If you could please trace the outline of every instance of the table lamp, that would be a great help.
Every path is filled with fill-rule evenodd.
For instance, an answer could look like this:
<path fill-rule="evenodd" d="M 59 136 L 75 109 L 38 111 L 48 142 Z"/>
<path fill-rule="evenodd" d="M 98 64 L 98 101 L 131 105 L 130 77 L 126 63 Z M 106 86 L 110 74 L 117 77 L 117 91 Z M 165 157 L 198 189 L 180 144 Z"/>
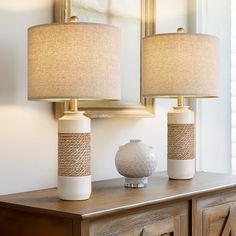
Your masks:
<path fill-rule="evenodd" d="M 60 102 L 70 100 L 70 110 L 65 112 L 63 117 L 59 119 L 58 132 L 58 191 L 60 199 L 69 200 L 85 200 L 89 198 L 91 193 L 90 143 L 90 119 L 77 110 L 77 100 L 119 100 L 121 91 L 120 86 L 120 31 L 115 27 L 109 25 L 77 22 L 73 17 L 73 22 L 58 24 L 50 24 L 34 26 L 28 29 L 28 99 L 33 100 L 42 100 Z"/>
<path fill-rule="evenodd" d="M 171 179 L 191 179 L 195 173 L 195 139 L 194 112 L 191 111 L 188 106 L 184 106 L 184 98 L 213 98 L 218 96 L 219 57 L 219 42 L 217 38 L 213 36 L 200 34 L 186 34 L 182 28 L 179 28 L 176 33 L 154 35 L 144 39 L 143 52 L 143 95 L 147 97 L 178 98 L 178 105 L 172 109 L 168 114 L 168 161 L 167 166 L 168 174 Z"/>

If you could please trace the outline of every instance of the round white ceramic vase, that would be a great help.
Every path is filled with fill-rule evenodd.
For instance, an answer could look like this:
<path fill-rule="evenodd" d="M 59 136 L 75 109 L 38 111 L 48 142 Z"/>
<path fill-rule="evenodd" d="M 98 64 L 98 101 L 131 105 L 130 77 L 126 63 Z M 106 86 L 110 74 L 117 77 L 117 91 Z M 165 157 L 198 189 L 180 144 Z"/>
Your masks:
<path fill-rule="evenodd" d="M 115 161 L 116 167 L 118 171 L 121 175 L 125 177 L 125 187 L 138 188 L 147 186 L 148 181 L 147 177 L 152 175 L 155 170 L 157 166 L 157 158 L 153 150 L 153 148 L 146 145 L 140 140 L 130 140 L 130 142 L 120 147 L 116 155 Z"/>

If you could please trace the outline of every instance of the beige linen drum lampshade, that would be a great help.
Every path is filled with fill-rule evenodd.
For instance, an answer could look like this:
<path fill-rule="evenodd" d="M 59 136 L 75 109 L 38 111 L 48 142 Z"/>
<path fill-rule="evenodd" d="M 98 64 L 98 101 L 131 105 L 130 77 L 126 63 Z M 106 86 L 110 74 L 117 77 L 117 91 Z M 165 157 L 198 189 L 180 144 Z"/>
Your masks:
<path fill-rule="evenodd" d="M 37 100 L 60 101 L 71 100 L 70 111 L 64 112 L 64 116 L 59 119 L 58 126 L 58 193 L 60 198 L 64 200 L 85 200 L 89 198 L 91 193 L 91 150 L 90 119 L 77 109 L 77 100 L 86 99 L 119 100 L 121 92 L 120 83 L 120 44 L 121 38 L 119 29 L 109 25 L 86 23 L 70 22 L 71 23 L 41 25 L 32 27 L 28 30 L 28 98 L 31 100 Z"/>
<path fill-rule="evenodd" d="M 179 96 L 192 97 L 216 97 L 218 94 L 218 77 L 219 71 L 218 52 L 219 43 L 217 38 L 209 35 L 195 34 L 174 33 L 172 34 L 162 34 L 148 37 L 144 39 L 143 60 L 143 92 L 144 96 L 157 97 L 175 97 Z"/>
<path fill-rule="evenodd" d="M 217 38 L 213 36 L 200 34 L 188 34 L 182 33 L 183 29 L 179 28 L 177 33 L 154 35 L 144 39 L 143 50 L 143 94 L 147 97 L 157 97 L 178 98 L 178 106 L 175 106 L 172 111 L 168 112 L 168 149 L 167 153 L 168 158 L 167 167 L 168 174 L 171 179 L 190 179 L 194 177 L 195 171 L 195 136 L 194 113 L 186 106 L 184 106 L 184 97 L 194 98 L 203 98 L 218 97 L 219 59 L 219 42 Z"/>
<path fill-rule="evenodd" d="M 120 95 L 121 91 L 120 86 L 120 49 L 119 45 L 120 37 L 120 33 L 117 28 L 107 25 L 87 23 L 68 23 L 64 24 L 50 24 L 31 27 L 28 31 L 28 97 L 32 100 L 44 99 L 51 100 L 64 100 L 73 98 L 82 99 L 112 99 L 116 100 L 120 99 Z"/>

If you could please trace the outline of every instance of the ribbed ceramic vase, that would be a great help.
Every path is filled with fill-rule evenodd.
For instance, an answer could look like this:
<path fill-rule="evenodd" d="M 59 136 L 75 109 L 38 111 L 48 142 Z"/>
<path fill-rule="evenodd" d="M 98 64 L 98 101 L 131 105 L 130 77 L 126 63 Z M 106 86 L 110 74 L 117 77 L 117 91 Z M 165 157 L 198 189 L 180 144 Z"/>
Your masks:
<path fill-rule="evenodd" d="M 125 187 L 137 188 L 141 188 L 146 186 L 148 182 L 148 178 L 147 177 L 152 175 L 155 170 L 157 166 L 157 158 L 153 150 L 153 148 L 146 145 L 140 140 L 130 140 L 130 142 L 120 147 L 116 155 L 115 161 L 116 167 L 118 171 L 121 175 L 125 177 Z"/>

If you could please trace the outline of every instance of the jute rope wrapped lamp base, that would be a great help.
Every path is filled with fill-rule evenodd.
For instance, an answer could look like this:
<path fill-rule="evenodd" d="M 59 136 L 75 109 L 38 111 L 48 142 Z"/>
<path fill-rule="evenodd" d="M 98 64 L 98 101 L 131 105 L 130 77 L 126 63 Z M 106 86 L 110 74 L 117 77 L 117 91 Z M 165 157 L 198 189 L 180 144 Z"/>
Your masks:
<path fill-rule="evenodd" d="M 91 193 L 90 136 L 90 119 L 84 116 L 82 112 L 78 112 L 77 100 L 119 100 L 121 92 L 120 85 L 120 44 L 121 38 L 119 29 L 110 25 L 89 23 L 79 23 L 73 16 L 71 22 L 59 24 L 48 24 L 31 27 L 28 31 L 28 97 L 32 100 L 43 100 L 59 102 L 70 101 L 70 111 L 64 113 L 63 117 L 59 119 L 58 134 L 58 189 L 59 197 L 64 200 L 85 200 L 89 198 Z"/>
<path fill-rule="evenodd" d="M 85 200 L 89 198 L 91 193 L 91 179 L 90 148 L 90 119 L 84 116 L 82 112 L 66 112 L 63 117 L 59 119 L 59 123 L 58 130 L 59 134 L 58 151 L 58 190 L 60 198 L 64 200 Z"/>
<path fill-rule="evenodd" d="M 195 173 L 195 148 L 194 113 L 184 105 L 184 98 L 212 98 L 217 97 L 218 93 L 219 57 L 219 40 L 214 36 L 199 34 L 185 34 L 183 28 L 179 28 L 176 33 L 164 34 L 149 36 L 144 39 L 143 50 L 143 93 L 145 97 L 162 98 L 178 98 L 178 106 L 168 113 L 168 162 L 167 164 L 168 174 L 171 179 L 189 179 L 193 177 Z"/>
<path fill-rule="evenodd" d="M 195 172 L 195 142 L 194 119 L 194 113 L 186 107 L 179 106 L 181 107 L 175 107 L 172 111 L 168 113 L 168 170 L 168 174 L 170 178 L 175 179 L 190 179 L 194 176 Z"/>

